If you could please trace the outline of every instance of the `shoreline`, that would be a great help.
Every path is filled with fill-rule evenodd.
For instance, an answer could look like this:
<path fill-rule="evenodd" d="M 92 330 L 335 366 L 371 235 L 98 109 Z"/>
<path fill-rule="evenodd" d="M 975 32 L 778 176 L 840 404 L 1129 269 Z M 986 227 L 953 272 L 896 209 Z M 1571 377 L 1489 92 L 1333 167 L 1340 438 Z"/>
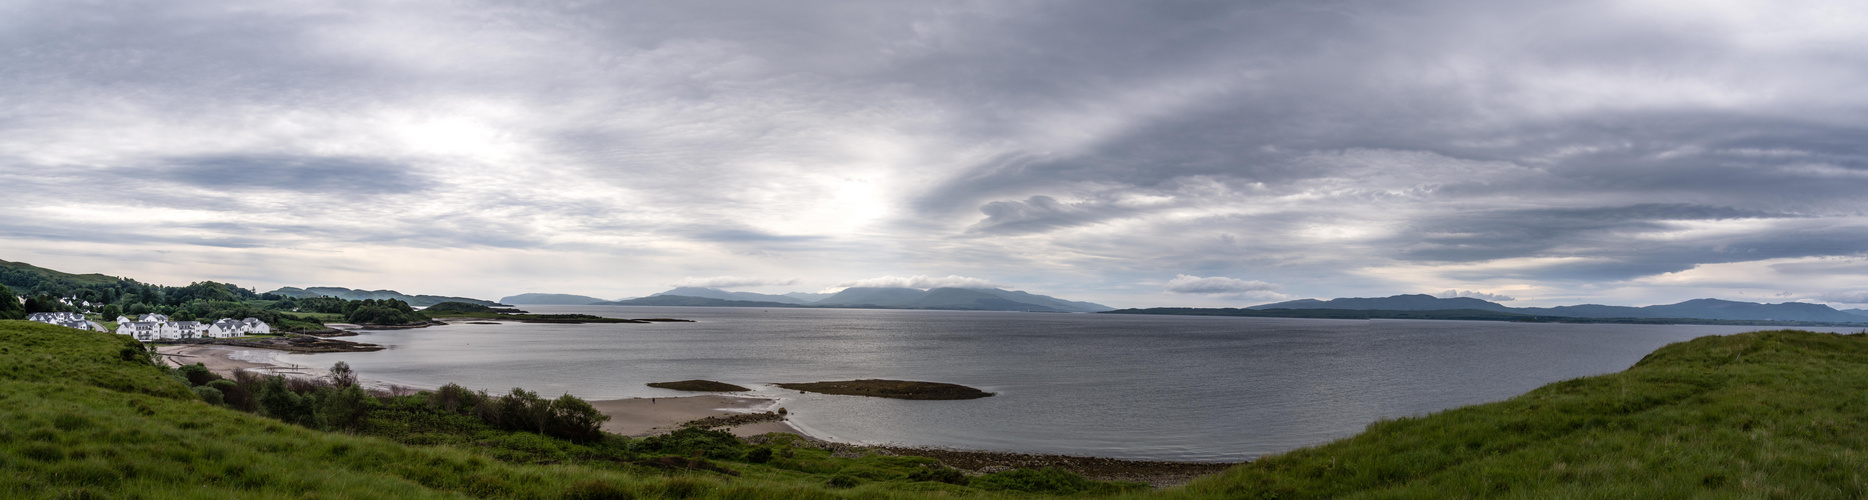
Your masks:
<path fill-rule="evenodd" d="M 976 474 L 1019 468 L 1059 467 L 1096 480 L 1137 481 L 1159 488 L 1182 485 L 1196 478 L 1224 471 L 1238 463 L 1181 462 L 1150 460 L 1133 460 L 1099 457 L 885 445 L 869 445 L 834 441 L 815 436 L 787 420 L 781 420 L 721 428 L 737 437 L 748 438 L 775 432 L 793 434 L 823 447 L 852 452 L 931 458 L 953 468 Z M 689 396 L 587 400 L 599 412 L 612 418 L 601 425 L 601 430 L 635 439 L 675 431 L 684 423 L 700 419 L 776 411 L 782 401 L 768 398 L 706 394 Z M 164 366 L 200 363 L 215 373 L 231 378 L 236 370 L 298 378 L 328 378 L 328 367 L 303 366 L 279 361 L 280 350 L 212 344 L 157 345 Z M 359 381 L 366 389 L 405 395 L 423 389 L 359 376 Z"/>

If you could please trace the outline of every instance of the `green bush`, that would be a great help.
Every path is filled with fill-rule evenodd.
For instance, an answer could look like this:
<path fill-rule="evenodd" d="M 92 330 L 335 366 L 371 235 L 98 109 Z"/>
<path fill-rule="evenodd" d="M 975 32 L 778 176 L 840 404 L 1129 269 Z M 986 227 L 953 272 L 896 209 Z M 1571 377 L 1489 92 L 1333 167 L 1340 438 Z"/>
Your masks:
<path fill-rule="evenodd" d="M 637 441 L 635 449 L 642 452 L 686 456 L 691 456 L 696 453 L 707 458 L 738 461 L 743 459 L 745 443 L 729 432 L 693 427 L 686 427 L 665 435 L 653 436 Z"/>
<path fill-rule="evenodd" d="M 222 392 L 215 388 L 207 386 L 197 386 L 192 389 L 203 400 L 211 404 L 219 406 L 224 404 L 224 396 Z"/>
<path fill-rule="evenodd" d="M 971 487 L 992 491 L 1019 491 L 1017 492 L 1067 495 L 1088 491 L 1096 487 L 1097 483 L 1072 472 L 1057 468 L 1019 469 L 983 475 L 970 480 Z"/>
<path fill-rule="evenodd" d="M 969 484 L 969 479 L 965 474 L 958 470 L 941 466 L 932 466 L 913 471 L 907 476 L 907 480 L 914 482 L 937 482 L 958 485 L 965 485 Z"/>

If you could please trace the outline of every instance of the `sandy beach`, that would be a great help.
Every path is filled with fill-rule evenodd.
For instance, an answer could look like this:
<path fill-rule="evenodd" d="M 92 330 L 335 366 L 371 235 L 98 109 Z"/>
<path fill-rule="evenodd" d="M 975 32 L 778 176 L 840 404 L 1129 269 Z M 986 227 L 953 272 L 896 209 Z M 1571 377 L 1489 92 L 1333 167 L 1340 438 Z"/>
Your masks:
<path fill-rule="evenodd" d="M 760 412 L 777 410 L 776 401 L 768 399 L 713 395 L 701 395 L 669 398 L 642 398 L 590 401 L 593 406 L 612 419 L 603 425 L 603 431 L 626 436 L 637 437 L 665 433 L 678 429 L 681 423 L 708 417 Z M 780 421 L 738 426 L 727 429 L 735 435 L 750 436 L 773 432 L 781 432 L 805 435 L 788 423 Z"/>
<path fill-rule="evenodd" d="M 163 345 L 156 348 L 164 364 L 171 367 L 200 363 L 214 373 L 231 378 L 234 371 L 242 369 L 264 374 L 306 377 L 317 376 L 324 371 L 284 363 L 276 359 L 281 350 L 257 349 L 220 345 Z"/>

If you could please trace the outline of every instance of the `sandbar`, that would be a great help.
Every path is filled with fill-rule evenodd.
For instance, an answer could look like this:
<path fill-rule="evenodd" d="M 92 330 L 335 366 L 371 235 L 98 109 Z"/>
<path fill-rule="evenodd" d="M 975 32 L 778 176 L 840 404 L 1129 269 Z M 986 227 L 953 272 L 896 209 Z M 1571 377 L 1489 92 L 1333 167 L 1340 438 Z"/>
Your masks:
<path fill-rule="evenodd" d="M 678 429 L 682 423 L 707 417 L 776 410 L 777 401 L 770 399 L 713 395 L 699 395 L 667 398 L 638 398 L 589 401 L 595 408 L 612 419 L 602 425 L 602 431 L 632 437 L 640 437 L 671 432 Z M 751 436 L 774 431 L 804 435 L 801 431 L 785 422 L 766 422 L 728 428 L 729 432 L 739 436 Z"/>

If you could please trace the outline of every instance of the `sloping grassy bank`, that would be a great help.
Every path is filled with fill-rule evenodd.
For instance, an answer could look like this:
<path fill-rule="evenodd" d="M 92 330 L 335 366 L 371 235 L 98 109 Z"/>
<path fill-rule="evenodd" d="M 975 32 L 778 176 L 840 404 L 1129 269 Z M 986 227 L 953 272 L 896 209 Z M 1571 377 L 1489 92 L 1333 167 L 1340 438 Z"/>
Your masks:
<path fill-rule="evenodd" d="M 1268 457 L 1192 483 L 1170 496 L 1236 498 L 1436 498 L 1459 497 L 1554 498 L 1681 498 L 1702 496 L 1756 498 L 1863 498 L 1868 492 L 1868 348 L 1868 337 L 1783 330 L 1696 339 L 1663 347 L 1624 372 L 1554 383 L 1507 401 L 1450 410 L 1423 417 L 1377 422 L 1357 437 Z"/>

